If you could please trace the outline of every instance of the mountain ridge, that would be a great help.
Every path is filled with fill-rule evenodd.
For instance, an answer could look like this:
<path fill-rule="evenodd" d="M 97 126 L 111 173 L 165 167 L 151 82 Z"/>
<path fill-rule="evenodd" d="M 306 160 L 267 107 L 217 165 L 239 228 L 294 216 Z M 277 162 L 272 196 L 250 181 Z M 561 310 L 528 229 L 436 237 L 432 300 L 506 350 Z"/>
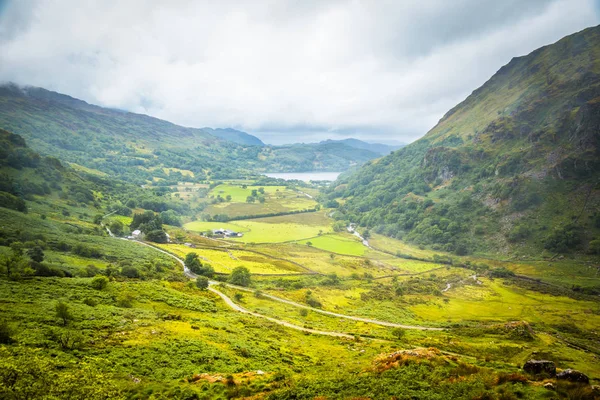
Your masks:
<path fill-rule="evenodd" d="M 401 237 L 418 244 L 456 253 L 496 251 L 506 254 L 516 250 L 528 254 L 543 252 L 594 251 L 589 244 L 598 238 L 597 211 L 600 207 L 600 59 L 600 26 L 565 37 L 554 44 L 539 49 L 526 56 L 515 58 L 449 112 L 422 138 L 388 156 L 369 162 L 354 174 L 342 178 L 328 196 L 346 199 L 337 216 L 389 236 Z"/>

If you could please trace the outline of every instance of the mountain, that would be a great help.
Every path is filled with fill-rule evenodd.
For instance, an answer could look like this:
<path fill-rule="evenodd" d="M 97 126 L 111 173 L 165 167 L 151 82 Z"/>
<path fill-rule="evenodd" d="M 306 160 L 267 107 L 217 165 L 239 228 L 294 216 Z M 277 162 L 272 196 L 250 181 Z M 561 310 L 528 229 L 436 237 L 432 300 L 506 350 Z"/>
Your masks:
<path fill-rule="evenodd" d="M 452 109 L 421 139 L 385 157 L 368 163 L 357 172 L 340 179 L 327 196 L 346 200 L 336 216 L 389 236 L 400 237 L 417 244 L 460 254 L 472 252 L 498 252 L 504 254 L 528 254 L 541 252 L 600 251 L 600 31 L 600 27 L 594 27 L 564 38 L 556 43 L 539 49 L 526 56 L 514 58 L 481 87 Z"/>
<path fill-rule="evenodd" d="M 211 128 L 202 128 L 202 131 L 206 132 L 216 137 L 230 141 L 238 144 L 245 145 L 264 146 L 265 144 L 257 137 L 244 132 L 229 128 L 224 129 L 220 128 L 215 129 Z"/>
<path fill-rule="evenodd" d="M 264 172 L 329 171 L 344 171 L 380 156 L 379 153 L 352 147 L 342 143 L 281 146 L 266 146 L 256 137 L 233 129 L 187 128 L 149 116 L 96 106 L 63 94 L 36 87 L 21 87 L 14 84 L 0 85 L 0 127 L 24 137 L 32 149 L 40 154 L 55 156 L 64 161 L 98 171 L 137 184 L 160 181 L 164 184 L 174 184 L 180 181 L 192 181 L 241 177 Z"/>
<path fill-rule="evenodd" d="M 333 143 L 342 143 L 354 148 L 359 149 L 367 150 L 382 155 L 386 155 L 404 146 L 404 144 L 398 145 L 390 145 L 379 143 L 371 143 L 352 138 L 340 140 L 330 140 L 321 141 L 320 144 Z"/>
<path fill-rule="evenodd" d="M 275 146 L 270 146 L 263 149 L 262 155 L 269 162 L 270 172 L 280 172 L 291 171 L 295 172 L 316 171 L 327 171 L 334 172 L 345 171 L 351 168 L 359 166 L 370 160 L 381 157 L 380 153 L 371 150 L 354 147 L 347 144 L 342 141 L 327 141 L 318 143 L 298 144 Z"/>

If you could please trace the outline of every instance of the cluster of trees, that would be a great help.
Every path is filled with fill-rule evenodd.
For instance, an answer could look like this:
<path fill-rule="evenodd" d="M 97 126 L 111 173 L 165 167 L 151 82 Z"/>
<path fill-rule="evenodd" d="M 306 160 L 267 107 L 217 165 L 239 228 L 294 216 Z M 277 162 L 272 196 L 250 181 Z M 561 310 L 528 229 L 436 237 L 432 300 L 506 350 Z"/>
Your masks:
<path fill-rule="evenodd" d="M 191 252 L 186 255 L 184 262 L 186 267 L 192 272 L 198 275 L 204 276 L 208 278 L 212 278 L 215 272 L 211 265 L 207 263 L 203 263 L 200 259 L 198 254 L 194 252 Z"/>
<path fill-rule="evenodd" d="M 265 203 L 266 199 L 264 195 L 265 191 L 264 192 L 264 187 L 260 187 L 257 189 L 253 189 L 250 196 L 247 196 L 246 201 L 248 203 L 253 203 L 257 201 L 262 204 L 263 203 Z"/>
<path fill-rule="evenodd" d="M 159 243 L 165 243 L 169 240 L 166 234 L 162 227 L 162 220 L 160 215 L 156 214 L 152 211 L 146 211 L 143 213 L 137 213 L 133 215 L 133 219 L 130 225 L 130 229 L 133 230 L 139 229 L 145 235 L 145 239 L 151 241 Z"/>

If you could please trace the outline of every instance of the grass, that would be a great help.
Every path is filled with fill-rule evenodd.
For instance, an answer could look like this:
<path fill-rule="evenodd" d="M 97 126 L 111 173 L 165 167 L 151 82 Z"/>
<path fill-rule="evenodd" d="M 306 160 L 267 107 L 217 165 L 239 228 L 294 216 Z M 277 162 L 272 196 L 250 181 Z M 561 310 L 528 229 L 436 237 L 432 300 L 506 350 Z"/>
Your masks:
<path fill-rule="evenodd" d="M 248 185 L 245 189 L 240 185 L 228 183 L 216 186 L 209 193 L 209 198 L 215 198 L 218 196 L 225 198 L 231 195 L 231 201 L 211 205 L 204 210 L 204 212 L 212 215 L 217 214 L 225 214 L 232 218 L 251 215 L 260 215 L 272 213 L 278 213 L 312 209 L 317 205 L 316 201 L 283 186 L 267 186 L 263 187 L 264 191 L 265 203 L 256 202 L 251 204 L 246 202 L 247 197 L 252 195 L 252 190 L 258 190 L 259 186 Z"/>
<path fill-rule="evenodd" d="M 254 219 L 223 223 L 208 222 L 196 221 L 185 224 L 183 228 L 197 232 L 201 232 L 213 229 L 223 228 L 232 230 L 243 233 L 243 237 L 232 239 L 236 241 L 247 243 L 275 243 L 292 241 L 319 236 L 319 232 L 326 232 L 330 231 L 330 227 L 326 225 L 305 225 L 301 223 L 297 215 L 289 216 Z M 287 220 L 294 222 L 283 222 Z"/>
<path fill-rule="evenodd" d="M 211 265 L 217 273 L 229 273 L 235 268 L 239 266 L 243 266 L 249 269 L 252 274 L 286 274 L 304 272 L 306 271 L 289 261 L 277 259 L 245 250 L 200 248 L 191 248 L 184 245 L 174 244 L 158 244 L 157 246 L 174 254 L 183 259 L 188 253 L 193 252 L 197 253 L 202 261 Z"/>
<path fill-rule="evenodd" d="M 335 253 L 358 256 L 364 255 L 367 248 L 356 238 L 350 235 L 336 234 L 332 234 L 330 235 L 323 235 L 318 237 L 305 240 L 298 242 L 301 244 L 306 244 L 310 242 L 312 246 L 317 248 Z"/>

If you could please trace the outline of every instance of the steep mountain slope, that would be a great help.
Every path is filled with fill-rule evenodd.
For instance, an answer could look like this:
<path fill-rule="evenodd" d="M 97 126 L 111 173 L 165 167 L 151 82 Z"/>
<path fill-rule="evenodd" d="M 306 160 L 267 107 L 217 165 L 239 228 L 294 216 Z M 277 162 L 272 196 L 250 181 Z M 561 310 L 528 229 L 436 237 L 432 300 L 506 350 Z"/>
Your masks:
<path fill-rule="evenodd" d="M 515 58 L 465 100 L 447 113 L 434 128 L 421 139 L 386 157 L 368 164 L 355 174 L 343 179 L 328 196 L 347 199 L 337 216 L 390 236 L 402 237 L 416 243 L 462 254 L 472 251 L 489 251 L 533 253 L 545 249 L 550 252 L 599 251 L 600 203 L 600 27 L 594 27 L 567 37 L 552 45 L 541 48 L 524 57 Z"/>
<path fill-rule="evenodd" d="M 396 145 L 396 146 L 379 143 L 371 143 L 352 138 L 347 139 L 339 140 L 327 140 L 320 142 L 320 144 L 333 143 L 342 143 L 354 148 L 366 150 L 377 153 L 381 155 L 388 155 L 389 153 L 402 147 L 405 145 Z"/>

